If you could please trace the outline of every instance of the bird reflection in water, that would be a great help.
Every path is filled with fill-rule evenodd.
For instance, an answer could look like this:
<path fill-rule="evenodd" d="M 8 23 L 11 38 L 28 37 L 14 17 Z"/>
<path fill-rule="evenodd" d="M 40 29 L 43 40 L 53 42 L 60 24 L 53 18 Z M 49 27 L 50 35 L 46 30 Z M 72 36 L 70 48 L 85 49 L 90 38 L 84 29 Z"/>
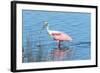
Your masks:
<path fill-rule="evenodd" d="M 52 57 L 53 60 L 64 60 L 65 56 L 66 56 L 70 55 L 72 51 L 71 48 L 56 48 L 54 49 L 50 52 L 50 53 Z"/>

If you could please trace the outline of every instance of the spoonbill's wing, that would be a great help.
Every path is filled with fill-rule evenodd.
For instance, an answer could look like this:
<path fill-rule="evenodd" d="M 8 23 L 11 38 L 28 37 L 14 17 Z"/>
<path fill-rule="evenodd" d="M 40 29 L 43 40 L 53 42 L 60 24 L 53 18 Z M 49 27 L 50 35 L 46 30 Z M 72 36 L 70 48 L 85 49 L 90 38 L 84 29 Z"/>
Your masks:
<path fill-rule="evenodd" d="M 54 39 L 59 40 L 70 40 L 71 42 L 72 39 L 69 35 L 63 32 L 57 31 L 50 31 L 49 33 Z"/>

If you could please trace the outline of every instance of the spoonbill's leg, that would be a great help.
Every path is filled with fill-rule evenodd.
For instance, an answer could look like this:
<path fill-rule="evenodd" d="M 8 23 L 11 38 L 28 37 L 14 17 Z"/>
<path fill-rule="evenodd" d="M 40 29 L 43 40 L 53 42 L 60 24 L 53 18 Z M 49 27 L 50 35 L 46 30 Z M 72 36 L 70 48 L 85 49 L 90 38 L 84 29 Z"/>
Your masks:
<path fill-rule="evenodd" d="M 58 49 L 62 48 L 61 47 L 61 41 L 58 41 Z"/>
<path fill-rule="evenodd" d="M 61 49 L 61 42 L 63 41 L 60 41 L 62 40 L 58 41 L 58 47 L 57 47 L 60 51 Z"/>

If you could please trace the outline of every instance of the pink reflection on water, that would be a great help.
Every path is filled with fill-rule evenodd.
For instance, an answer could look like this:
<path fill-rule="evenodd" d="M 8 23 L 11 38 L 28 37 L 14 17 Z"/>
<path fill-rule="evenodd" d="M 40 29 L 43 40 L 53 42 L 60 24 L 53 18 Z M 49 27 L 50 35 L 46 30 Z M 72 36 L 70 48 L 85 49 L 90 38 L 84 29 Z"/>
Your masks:
<path fill-rule="evenodd" d="M 57 48 L 55 50 L 54 48 L 51 52 L 51 54 L 54 58 L 55 59 L 56 58 L 62 60 L 63 59 L 65 55 L 69 54 L 71 51 L 69 48 L 65 48 L 67 49 L 63 48 L 61 49 Z"/>

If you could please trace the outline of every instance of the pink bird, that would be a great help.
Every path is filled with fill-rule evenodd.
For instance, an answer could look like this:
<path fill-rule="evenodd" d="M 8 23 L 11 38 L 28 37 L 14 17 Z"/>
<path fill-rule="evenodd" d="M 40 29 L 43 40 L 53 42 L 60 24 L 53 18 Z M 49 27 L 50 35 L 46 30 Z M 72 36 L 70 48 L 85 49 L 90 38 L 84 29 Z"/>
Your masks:
<path fill-rule="evenodd" d="M 58 42 L 58 47 L 60 50 L 61 46 L 60 48 L 60 43 L 63 41 L 71 41 L 72 39 L 69 35 L 63 32 L 50 30 L 49 27 L 48 22 L 44 22 L 44 27 L 46 27 L 48 33 L 52 38 Z"/>

